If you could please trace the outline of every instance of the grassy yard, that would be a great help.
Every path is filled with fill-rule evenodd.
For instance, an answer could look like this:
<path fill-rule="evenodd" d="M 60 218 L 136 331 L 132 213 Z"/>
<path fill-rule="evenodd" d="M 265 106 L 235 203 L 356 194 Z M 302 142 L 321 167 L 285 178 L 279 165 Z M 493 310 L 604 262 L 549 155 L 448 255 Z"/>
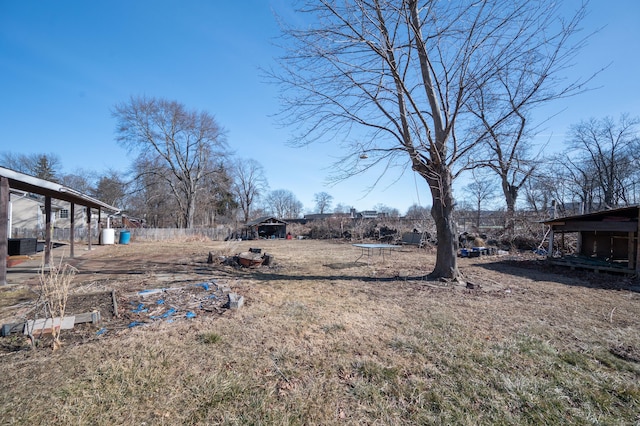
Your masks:
<path fill-rule="evenodd" d="M 74 280 L 74 292 L 113 287 L 120 294 L 175 282 L 223 281 L 247 300 L 242 308 L 220 314 L 109 331 L 104 335 L 79 342 L 62 333 L 63 348 L 54 352 L 47 347 L 0 353 L 0 424 L 76 424 L 109 425 L 237 424 L 274 425 L 377 424 L 535 425 L 640 424 L 640 294 L 627 278 L 552 269 L 537 259 L 493 257 L 459 260 L 464 279 L 482 286 L 472 291 L 457 283 L 424 280 L 434 263 L 434 253 L 412 247 L 353 263 L 361 252 L 347 243 L 272 240 L 232 243 L 193 241 L 104 246 L 73 260 L 80 272 Z M 274 266 L 249 269 L 206 263 L 208 252 L 225 256 L 243 251 L 256 246 L 274 256 Z M 0 290 L 0 320 L 5 321 L 34 284 L 27 281 Z"/>

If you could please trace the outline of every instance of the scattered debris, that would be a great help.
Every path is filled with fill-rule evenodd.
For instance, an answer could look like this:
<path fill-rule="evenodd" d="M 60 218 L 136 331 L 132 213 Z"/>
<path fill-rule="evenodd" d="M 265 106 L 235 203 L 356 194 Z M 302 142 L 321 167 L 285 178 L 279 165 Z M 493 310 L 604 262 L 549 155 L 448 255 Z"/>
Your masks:
<path fill-rule="evenodd" d="M 101 322 L 101 315 L 99 311 L 94 311 L 72 316 L 64 316 L 61 322 L 60 318 L 38 318 L 34 320 L 29 320 L 25 322 L 3 324 L 1 330 L 1 336 L 6 337 L 15 334 L 34 335 L 34 336 L 51 334 L 54 329 L 73 329 L 75 325 L 79 324 L 88 323 L 97 324 Z"/>
<path fill-rule="evenodd" d="M 238 309 L 244 305 L 244 297 L 231 292 L 229 284 L 212 281 L 190 283 L 179 287 L 155 288 L 138 290 L 128 293 L 116 293 L 112 290 L 95 293 L 80 293 L 69 296 L 69 315 L 56 320 L 41 318 L 27 320 L 31 314 L 27 313 L 25 320 L 15 323 L 3 324 L 0 330 L 2 338 L 14 335 L 30 335 L 38 338 L 50 335 L 54 330 L 74 330 L 63 339 L 70 340 L 96 338 L 114 330 L 118 331 L 145 326 L 160 322 L 171 323 L 175 321 L 192 319 L 208 315 L 219 315 L 230 309 Z M 93 310 L 76 315 L 72 312 L 80 312 L 88 308 Z M 118 298 L 121 309 L 118 313 Z M 77 326 L 83 324 L 82 328 Z"/>
<path fill-rule="evenodd" d="M 249 248 L 247 252 L 242 252 L 230 257 L 220 256 L 218 259 L 219 263 L 227 266 L 251 268 L 262 266 L 271 266 L 273 262 L 273 256 L 267 253 L 262 253 L 262 249 L 258 248 Z M 214 261 L 212 253 L 210 253 L 206 263 L 212 264 Z"/>
<path fill-rule="evenodd" d="M 142 290 L 137 293 L 143 297 L 152 295 L 164 292 L 166 290 L 164 289 L 152 289 L 148 290 Z"/>
<path fill-rule="evenodd" d="M 245 267 L 256 267 L 262 265 L 264 258 L 258 253 L 248 252 L 244 252 L 237 255 L 238 261 L 239 264 Z"/>
<path fill-rule="evenodd" d="M 466 284 L 466 288 L 469 289 L 480 289 L 482 286 L 480 284 L 474 283 L 468 281 Z"/>
<path fill-rule="evenodd" d="M 23 330 L 23 334 L 27 336 L 39 336 L 53 334 L 54 330 L 73 329 L 75 324 L 75 316 L 68 316 L 61 318 L 44 318 L 27 321 Z"/>
<path fill-rule="evenodd" d="M 229 293 L 228 298 L 228 307 L 231 309 L 238 309 L 242 307 L 244 303 L 244 297 L 239 295 L 235 293 Z"/>
<path fill-rule="evenodd" d="M 181 318 L 191 319 L 205 313 L 222 313 L 231 306 L 241 307 L 244 299 L 239 303 L 230 303 L 231 295 L 229 285 L 219 284 L 214 281 L 207 281 L 179 287 L 148 289 L 136 292 L 132 295 L 128 296 L 127 301 L 132 307 L 122 315 L 131 322 L 129 328 L 136 326 L 162 321 L 170 323 Z"/>
<path fill-rule="evenodd" d="M 494 255 L 498 254 L 498 250 L 494 247 L 476 246 L 469 248 L 461 248 L 458 254 L 458 257 L 470 257 L 468 258 L 490 255 Z"/>

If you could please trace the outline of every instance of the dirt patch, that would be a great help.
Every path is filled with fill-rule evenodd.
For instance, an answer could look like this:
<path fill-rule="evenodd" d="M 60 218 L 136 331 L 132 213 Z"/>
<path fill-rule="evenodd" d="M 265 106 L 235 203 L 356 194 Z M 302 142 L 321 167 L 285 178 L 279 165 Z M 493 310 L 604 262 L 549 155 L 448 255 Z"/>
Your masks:
<path fill-rule="evenodd" d="M 62 330 L 61 337 L 66 345 L 73 345 L 117 335 L 131 328 L 156 328 L 161 323 L 169 324 L 184 321 L 192 321 L 206 317 L 214 318 L 224 314 L 229 308 L 229 294 L 231 290 L 225 275 L 232 275 L 240 268 L 240 264 L 229 265 L 224 255 L 217 256 L 214 263 L 207 258 L 206 249 L 190 252 L 183 249 L 173 251 L 170 243 L 160 247 L 154 244 L 146 244 L 141 252 L 139 245 L 133 251 L 130 246 L 110 247 L 101 247 L 74 259 L 65 259 L 78 270 L 67 303 L 65 316 L 74 316 L 98 311 L 101 319 L 98 323 L 76 323 L 72 330 Z M 38 298 L 38 271 L 26 276 L 22 269 L 23 284 L 3 289 L 0 295 L 0 324 L 15 324 L 9 337 L 4 339 L 0 338 L 0 352 L 10 352 L 30 347 L 30 342 L 22 335 L 17 326 L 28 320 L 43 316 Z M 40 343 L 47 346 L 46 336 Z"/>

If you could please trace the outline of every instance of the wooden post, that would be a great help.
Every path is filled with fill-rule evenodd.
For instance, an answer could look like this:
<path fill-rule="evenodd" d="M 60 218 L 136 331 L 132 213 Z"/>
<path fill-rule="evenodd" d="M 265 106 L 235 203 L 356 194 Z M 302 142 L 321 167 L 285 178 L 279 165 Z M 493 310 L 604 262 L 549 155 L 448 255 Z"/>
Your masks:
<path fill-rule="evenodd" d="M 89 252 L 92 249 L 91 244 L 91 208 L 87 206 L 86 208 L 87 216 L 87 231 L 88 229 L 87 236 L 87 240 L 88 248 Z"/>
<path fill-rule="evenodd" d="M 554 234 L 553 225 L 551 225 L 548 240 L 548 251 L 547 256 L 550 260 L 553 256 L 553 250 L 554 238 Z"/>
<path fill-rule="evenodd" d="M 634 239 L 635 233 L 633 232 L 629 232 L 628 235 L 628 269 L 632 269 L 631 270 L 635 269 L 635 243 Z"/>
<path fill-rule="evenodd" d="M 52 235 L 51 229 L 52 225 L 51 220 L 51 214 L 52 210 L 51 205 L 51 196 L 45 196 L 45 241 L 44 266 L 50 266 L 51 260 L 52 243 L 51 239 Z"/>
<path fill-rule="evenodd" d="M 75 203 L 71 202 L 70 209 L 70 257 L 73 258 L 75 257 L 75 249 L 74 251 L 75 246 L 74 241 L 75 243 Z"/>
<path fill-rule="evenodd" d="M 636 261 L 635 263 L 636 277 L 640 278 L 640 209 L 639 207 L 638 220 L 638 228 L 637 228 L 635 233 L 636 239 Z"/>
<path fill-rule="evenodd" d="M 8 234 L 9 219 L 8 215 L 9 205 L 9 185 L 8 178 L 2 176 L 0 179 L 0 285 L 6 285 L 8 250 Z"/>
<path fill-rule="evenodd" d="M 97 224 L 98 240 L 98 244 L 102 244 L 105 242 L 101 241 L 102 236 L 101 213 L 101 209 L 99 206 L 98 211 L 98 220 Z"/>

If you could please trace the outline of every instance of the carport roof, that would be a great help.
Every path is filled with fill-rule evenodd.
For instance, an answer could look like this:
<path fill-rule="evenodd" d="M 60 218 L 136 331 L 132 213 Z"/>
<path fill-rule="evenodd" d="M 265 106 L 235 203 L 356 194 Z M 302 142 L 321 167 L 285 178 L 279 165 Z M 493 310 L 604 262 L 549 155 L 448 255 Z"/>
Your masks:
<path fill-rule="evenodd" d="M 0 176 L 8 178 L 10 188 L 32 193 L 48 196 L 52 198 L 86 206 L 91 208 L 102 209 L 116 213 L 120 212 L 120 209 L 77 191 L 66 186 L 18 172 L 0 166 Z"/>

